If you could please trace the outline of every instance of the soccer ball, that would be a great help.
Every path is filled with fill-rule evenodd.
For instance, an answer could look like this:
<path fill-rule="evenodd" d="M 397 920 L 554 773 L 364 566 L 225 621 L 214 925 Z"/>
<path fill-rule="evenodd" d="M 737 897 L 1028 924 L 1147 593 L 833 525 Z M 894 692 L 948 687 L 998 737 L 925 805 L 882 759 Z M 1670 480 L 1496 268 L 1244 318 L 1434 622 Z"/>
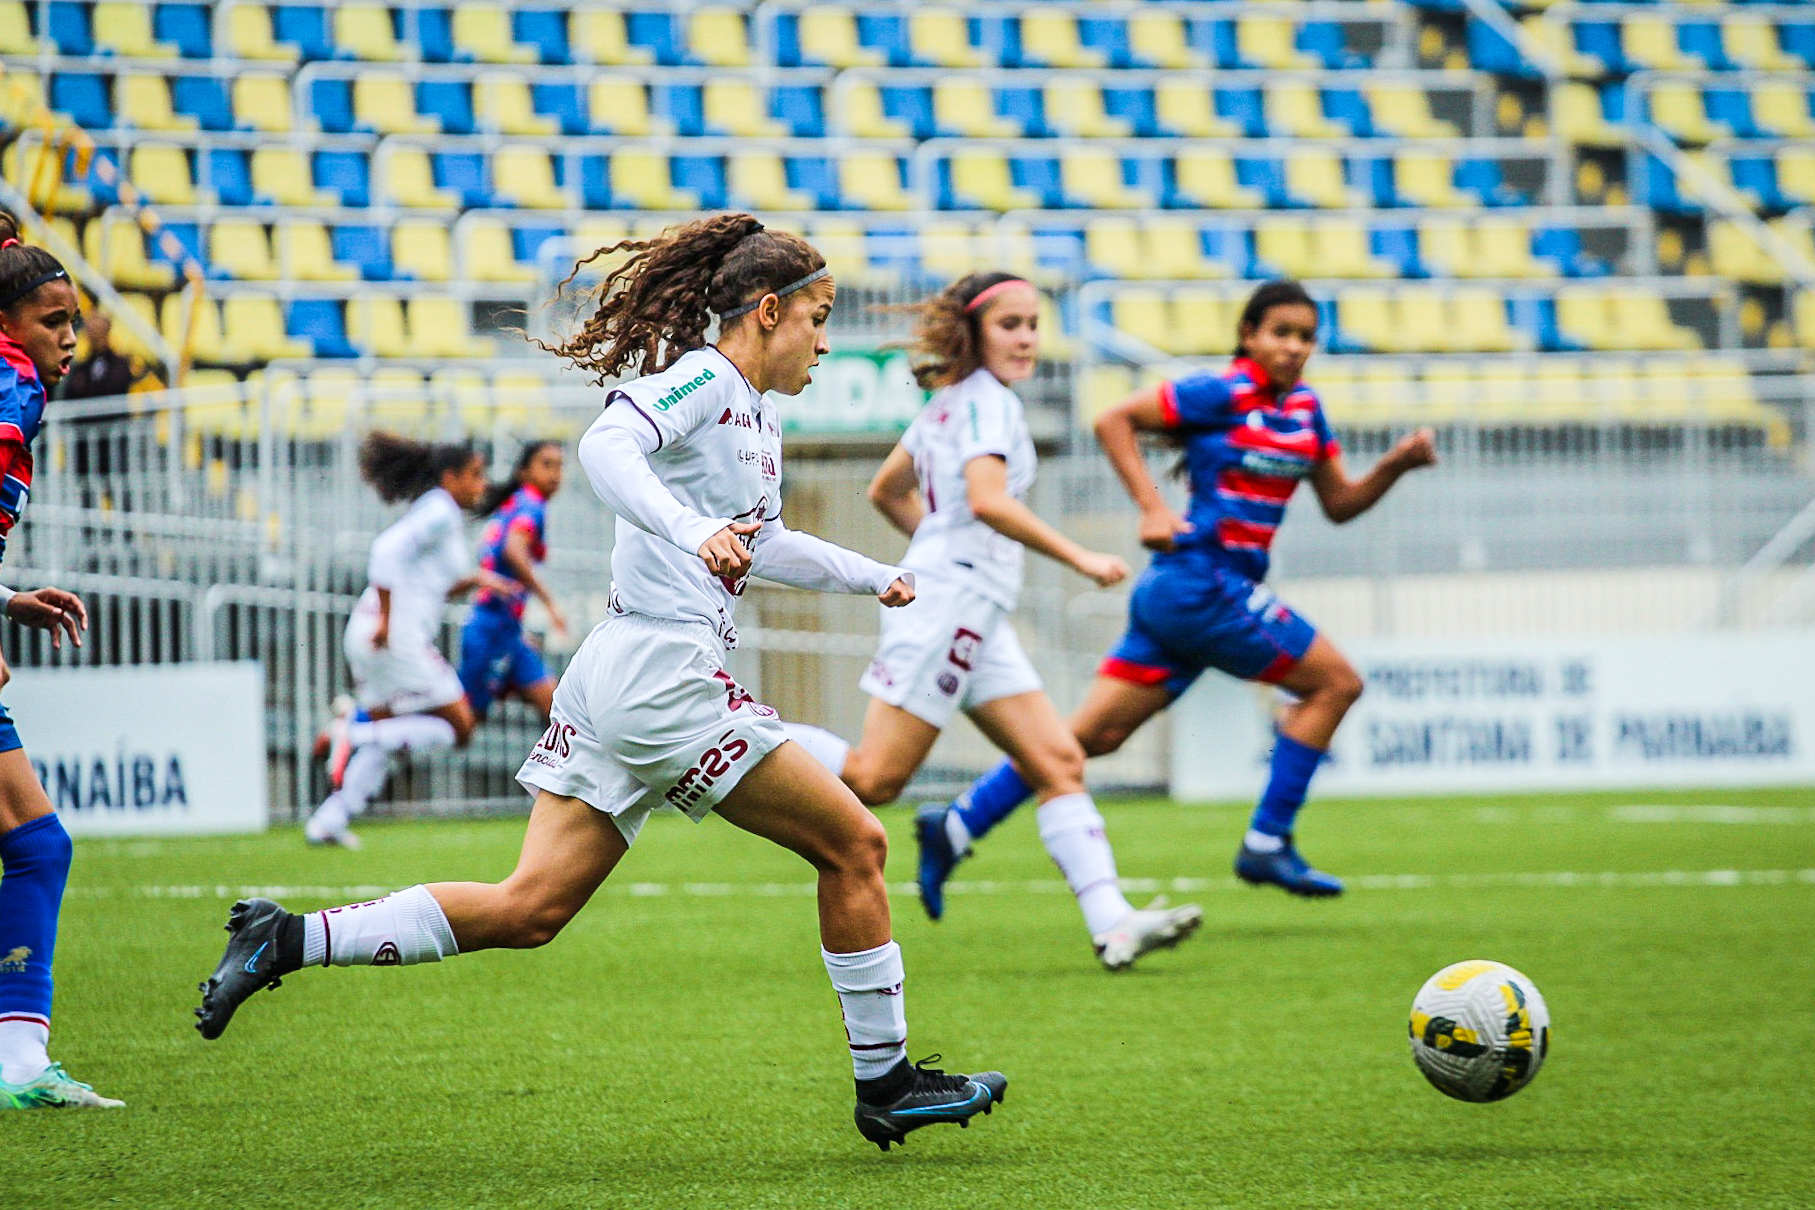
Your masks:
<path fill-rule="evenodd" d="M 1410 1015 L 1409 1034 L 1414 1061 L 1431 1084 L 1448 1096 L 1471 1103 L 1502 1100 L 1526 1086 L 1536 1076 L 1549 1048 L 1549 1012 L 1542 996 L 1529 978 L 1503 963 L 1472 959 L 1449 966 L 1434 974 L 1416 994 Z"/>

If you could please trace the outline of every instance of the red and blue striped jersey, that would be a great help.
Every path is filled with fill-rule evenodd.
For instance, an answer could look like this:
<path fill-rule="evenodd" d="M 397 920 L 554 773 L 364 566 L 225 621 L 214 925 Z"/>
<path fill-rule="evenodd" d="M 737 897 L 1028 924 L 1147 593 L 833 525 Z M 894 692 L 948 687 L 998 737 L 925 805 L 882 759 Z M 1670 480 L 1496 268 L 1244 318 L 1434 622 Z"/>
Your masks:
<path fill-rule="evenodd" d="M 46 393 L 35 366 L 19 345 L 0 334 L 0 558 L 4 557 L 6 538 L 24 510 L 29 496 L 33 469 L 31 443 L 39 430 L 46 401 Z"/>
<path fill-rule="evenodd" d="M 1270 546 L 1296 486 L 1322 461 L 1338 455 L 1340 448 L 1314 392 L 1302 382 L 1278 396 L 1260 366 L 1248 358 L 1238 358 L 1222 373 L 1203 372 L 1162 385 L 1161 406 L 1166 425 L 1181 437 L 1192 496 L 1187 517 L 1196 531 L 1179 537 L 1175 557 L 1211 557 L 1257 582 L 1268 573 Z"/>
<path fill-rule="evenodd" d="M 521 485 L 488 519 L 481 534 L 479 562 L 481 567 L 516 581 L 512 571 L 505 565 L 503 557 L 506 540 L 510 532 L 525 532 L 529 538 L 529 556 L 537 565 L 545 561 L 546 498 L 532 485 Z M 528 590 L 521 585 L 507 597 L 482 588 L 475 600 L 476 606 L 507 610 L 515 617 L 522 618 L 527 601 Z"/>

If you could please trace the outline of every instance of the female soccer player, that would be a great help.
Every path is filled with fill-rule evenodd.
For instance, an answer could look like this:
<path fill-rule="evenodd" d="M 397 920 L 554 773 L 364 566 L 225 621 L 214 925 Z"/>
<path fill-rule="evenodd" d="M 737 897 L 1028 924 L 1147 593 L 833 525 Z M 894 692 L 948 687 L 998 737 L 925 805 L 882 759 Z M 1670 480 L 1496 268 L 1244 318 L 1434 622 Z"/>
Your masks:
<path fill-rule="evenodd" d="M 409 510 L 372 542 L 367 585 L 344 630 L 343 649 L 353 675 L 358 711 L 331 724 L 330 775 L 336 787 L 305 823 L 304 834 L 309 843 L 359 847 L 348 821 L 362 813 L 384 784 L 391 752 L 407 749 L 421 751 L 465 744 L 475 724 L 461 681 L 441 655 L 435 641 L 446 602 L 477 586 L 504 593 L 515 586 L 489 570 L 473 571 L 463 529 L 463 512 L 472 509 L 486 489 L 483 460 L 468 444 L 426 444 L 379 431 L 368 436 L 360 448 L 360 473 L 386 503 L 413 500 Z"/>
<path fill-rule="evenodd" d="M 1103 662 L 1090 692 L 1071 720 L 1073 732 L 1089 756 L 1114 752 L 1138 727 L 1181 695 L 1206 668 L 1279 685 L 1298 698 L 1279 720 L 1270 776 L 1235 862 L 1236 875 L 1254 885 L 1270 883 L 1306 897 L 1340 895 L 1342 883 L 1305 863 L 1293 843 L 1294 822 L 1314 773 L 1345 713 L 1362 693 L 1362 680 L 1339 650 L 1263 585 L 1272 538 L 1299 481 L 1308 478 L 1327 517 L 1341 524 L 1372 508 L 1406 472 L 1436 463 L 1432 433 L 1424 428 L 1403 439 L 1362 478 L 1350 478 L 1315 393 L 1301 379 L 1316 344 L 1318 316 L 1314 302 L 1295 281 L 1273 281 L 1255 290 L 1240 315 L 1236 357 L 1229 369 L 1145 388 L 1105 413 L 1095 425 L 1099 441 L 1140 511 L 1140 540 L 1156 553 L 1131 597 L 1128 631 Z M 922 897 L 936 915 L 950 871 L 976 841 L 1025 799 L 1034 783 L 1027 771 L 1005 761 L 951 805 L 928 808 L 917 820 Z M 1167 506 L 1148 472 L 1139 445 L 1139 433 L 1159 433 L 1181 446 L 1192 495 L 1188 515 L 1181 518 Z"/>
<path fill-rule="evenodd" d="M 53 990 L 52 965 L 61 903 L 73 856 L 71 842 L 40 785 L 11 718 L 0 707 L 0 1110 L 72 1107 L 118 1108 L 123 1102 L 98 1095 L 49 1059 L 47 1050 Z M 31 444 L 40 426 L 48 391 L 68 374 L 77 342 L 78 298 L 67 271 L 48 251 L 21 243 L 16 218 L 0 211 L 0 550 L 26 504 L 33 471 Z M 77 595 L 51 587 L 16 592 L 0 586 L 0 603 L 13 621 L 50 631 L 54 647 L 66 635 L 78 646 L 88 622 L 85 607 Z M 11 677 L 0 655 L 0 687 Z"/>
<path fill-rule="evenodd" d="M 858 1129 L 885 1149 L 914 1128 L 939 1121 L 965 1122 L 1003 1100 L 1002 1074 L 950 1075 L 906 1061 L 902 956 L 891 934 L 884 870 L 886 832 L 845 786 L 782 733 L 773 710 L 753 700 L 725 670 L 726 652 L 736 644 L 735 608 L 749 575 L 803 588 L 873 594 L 892 607 L 913 600 L 912 575 L 787 528 L 781 522 L 780 425 L 765 392 L 798 395 L 827 346 L 824 328 L 837 292 L 822 255 L 795 235 L 769 230 L 748 214 L 728 214 L 698 220 L 649 241 L 628 241 L 594 254 L 634 251 L 598 288 L 596 309 L 576 336 L 554 351 L 605 381 L 632 367 L 644 376 L 616 385 L 579 447 L 579 464 L 617 519 L 610 615 L 585 639 L 556 688 L 550 725 L 518 774 L 536 798 L 517 870 L 498 884 L 446 883 L 413 887 L 377 901 L 295 916 L 266 899 L 237 903 L 227 926 L 233 936 L 197 1010 L 203 1037 L 217 1038 L 245 997 L 304 965 L 411 964 L 487 948 L 540 946 L 558 934 L 621 860 L 652 809 L 667 802 L 697 821 L 710 811 L 799 854 L 816 868 L 822 959 L 839 998 L 856 1081 Z M 720 321 L 716 345 L 704 339 L 714 313 Z"/>
<path fill-rule="evenodd" d="M 565 618 L 539 576 L 538 568 L 545 559 L 546 504 L 561 487 L 565 463 L 560 443 L 540 440 L 523 446 L 508 481 L 489 487 L 473 511 L 488 518 L 481 539 L 480 567 L 512 582 L 509 592 L 481 589 L 462 633 L 460 679 L 474 718 L 484 719 L 492 701 L 514 693 L 534 707 L 547 725 L 556 681 L 548 674 L 538 650 L 525 640 L 522 621 L 528 597 L 533 594 L 544 603 L 554 630 L 565 635 Z"/>
<path fill-rule="evenodd" d="M 1021 401 L 1011 387 L 1035 372 L 1039 295 L 1034 286 L 1010 273 L 968 274 L 922 305 L 916 337 L 919 385 L 935 392 L 876 475 L 868 491 L 874 505 L 912 541 L 902 564 L 918 575 L 915 609 L 883 613 L 878 651 L 860 685 L 872 698 L 857 747 L 822 729 L 789 723 L 786 729 L 871 806 L 894 801 L 960 708 L 1025 771 L 1038 796 L 1041 838 L 1075 894 L 1100 961 L 1119 970 L 1150 950 L 1177 944 L 1202 918 L 1197 907 L 1133 909 L 1121 892 L 1103 820 L 1083 783 L 1084 753 L 1049 700 L 1008 619 L 1023 584 L 1024 547 L 1031 547 L 1106 587 L 1127 577 L 1121 558 L 1086 550 L 1038 517 L 1023 501 L 1036 474 L 1036 456 Z"/>

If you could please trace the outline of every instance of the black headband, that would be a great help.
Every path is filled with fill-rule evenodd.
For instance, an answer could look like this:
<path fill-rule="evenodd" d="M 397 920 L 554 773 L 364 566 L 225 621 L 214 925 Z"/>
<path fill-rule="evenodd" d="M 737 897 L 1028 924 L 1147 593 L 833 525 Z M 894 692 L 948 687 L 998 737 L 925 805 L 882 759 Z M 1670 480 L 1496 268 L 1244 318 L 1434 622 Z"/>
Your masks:
<path fill-rule="evenodd" d="M 67 271 L 60 268 L 33 279 L 0 298 L 0 310 L 4 310 L 27 296 L 41 286 L 50 282 L 68 277 Z"/>

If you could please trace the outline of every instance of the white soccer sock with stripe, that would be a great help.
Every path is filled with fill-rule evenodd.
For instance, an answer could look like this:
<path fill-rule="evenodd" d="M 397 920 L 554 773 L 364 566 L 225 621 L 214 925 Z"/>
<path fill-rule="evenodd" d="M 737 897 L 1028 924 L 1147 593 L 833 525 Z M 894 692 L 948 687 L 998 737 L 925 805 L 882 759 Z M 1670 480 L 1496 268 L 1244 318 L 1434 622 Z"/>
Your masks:
<path fill-rule="evenodd" d="M 0 1020 L 0 1081 L 15 1085 L 27 1083 L 44 1073 L 50 1065 L 47 1049 L 48 1041 L 48 1026 L 38 1019 L 15 1015 Z"/>
<path fill-rule="evenodd" d="M 404 965 L 438 961 L 459 953 L 452 929 L 437 900 L 420 884 L 378 900 L 309 913 L 304 916 L 303 965 Z"/>
<path fill-rule="evenodd" d="M 906 1029 L 903 991 L 904 971 L 899 946 L 892 940 L 876 948 L 842 955 L 822 949 L 822 957 L 840 1002 L 855 1076 L 858 1080 L 877 1079 L 906 1059 Z"/>
<path fill-rule="evenodd" d="M 783 722 L 782 728 L 787 738 L 802 746 L 814 759 L 826 767 L 836 776 L 842 776 L 851 748 L 850 744 L 838 736 L 824 729 L 806 724 Z"/>
<path fill-rule="evenodd" d="M 1120 890 L 1113 852 L 1106 836 L 1105 823 L 1089 794 L 1081 792 L 1053 797 L 1038 808 L 1037 817 L 1042 842 L 1067 881 L 1082 910 L 1088 931 L 1094 937 L 1112 928 L 1133 909 Z"/>

